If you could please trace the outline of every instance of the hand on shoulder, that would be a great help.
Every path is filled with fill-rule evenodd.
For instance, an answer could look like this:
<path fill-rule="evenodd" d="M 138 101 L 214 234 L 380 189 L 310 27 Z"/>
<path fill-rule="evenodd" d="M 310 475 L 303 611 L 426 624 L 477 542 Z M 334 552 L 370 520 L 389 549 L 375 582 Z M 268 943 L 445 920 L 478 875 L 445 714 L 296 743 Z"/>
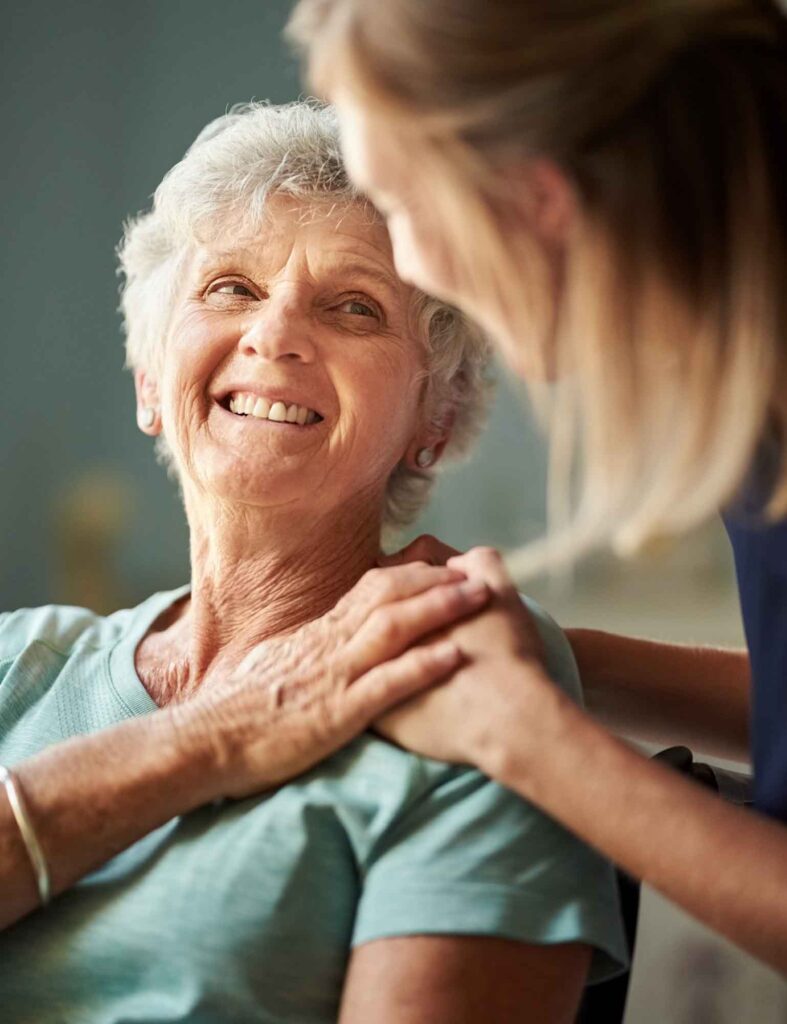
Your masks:
<path fill-rule="evenodd" d="M 549 721 L 571 702 L 549 679 L 544 668 L 544 649 L 535 621 L 522 602 L 497 550 L 481 547 L 448 559 L 447 565 L 487 584 L 493 597 L 480 612 L 443 630 L 443 635 L 458 646 L 463 661 L 448 681 L 417 696 L 377 719 L 374 727 L 385 737 L 426 757 L 476 765 L 488 774 L 496 774 L 496 763 L 513 744 L 521 756 L 530 748 L 534 754 Z"/>
<path fill-rule="evenodd" d="M 262 641 L 231 671 L 216 669 L 216 678 L 205 680 L 194 698 L 167 709 L 183 745 L 206 753 L 208 774 L 216 778 L 217 796 L 243 797 L 277 785 L 308 769 L 346 744 L 386 710 L 446 676 L 460 662 L 456 646 L 439 635 L 443 627 L 480 608 L 490 598 L 487 587 L 470 584 L 461 570 L 415 562 L 389 568 L 373 568 L 326 614 L 292 632 Z"/>

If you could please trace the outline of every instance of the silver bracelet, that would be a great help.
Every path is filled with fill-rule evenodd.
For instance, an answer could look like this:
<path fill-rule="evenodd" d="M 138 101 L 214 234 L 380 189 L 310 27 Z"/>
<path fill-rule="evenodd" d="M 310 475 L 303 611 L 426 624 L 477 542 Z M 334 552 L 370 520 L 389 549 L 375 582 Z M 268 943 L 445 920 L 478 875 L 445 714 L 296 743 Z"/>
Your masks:
<path fill-rule="evenodd" d="M 4 786 L 10 806 L 34 872 L 41 906 L 46 906 L 49 902 L 51 893 L 49 873 L 45 857 L 29 816 L 19 785 L 11 771 L 0 764 L 0 782 Z"/>

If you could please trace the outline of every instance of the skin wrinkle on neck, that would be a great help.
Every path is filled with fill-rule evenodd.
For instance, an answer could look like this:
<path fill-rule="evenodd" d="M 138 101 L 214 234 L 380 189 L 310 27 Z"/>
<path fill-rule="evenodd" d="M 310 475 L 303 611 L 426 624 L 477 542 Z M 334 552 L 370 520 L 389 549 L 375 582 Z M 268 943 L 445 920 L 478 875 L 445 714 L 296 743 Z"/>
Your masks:
<path fill-rule="evenodd" d="M 192 593 L 159 618 L 138 648 L 135 661 L 139 676 L 159 707 L 188 698 L 204 684 L 231 671 L 253 647 L 268 638 L 284 635 L 324 614 L 378 561 L 380 528 L 379 515 L 364 514 L 357 500 L 349 503 L 340 516 L 304 522 L 299 530 L 292 514 L 254 515 L 255 529 L 250 532 L 248 518 L 242 515 L 220 520 L 222 528 L 201 529 L 195 522 L 191 525 Z"/>

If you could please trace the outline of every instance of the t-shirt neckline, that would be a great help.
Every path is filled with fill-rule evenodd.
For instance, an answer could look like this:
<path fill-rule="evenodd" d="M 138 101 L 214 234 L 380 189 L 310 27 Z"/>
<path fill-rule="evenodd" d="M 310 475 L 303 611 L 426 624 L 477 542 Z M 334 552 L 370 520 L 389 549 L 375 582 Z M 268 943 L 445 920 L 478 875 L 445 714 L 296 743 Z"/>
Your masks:
<path fill-rule="evenodd" d="M 132 613 L 132 621 L 110 653 L 109 664 L 110 681 L 119 700 L 131 716 L 142 715 L 159 709 L 137 674 L 135 663 L 135 651 L 140 641 L 158 617 L 190 591 L 191 585 L 187 584 L 174 590 L 156 593 L 144 601 Z"/>

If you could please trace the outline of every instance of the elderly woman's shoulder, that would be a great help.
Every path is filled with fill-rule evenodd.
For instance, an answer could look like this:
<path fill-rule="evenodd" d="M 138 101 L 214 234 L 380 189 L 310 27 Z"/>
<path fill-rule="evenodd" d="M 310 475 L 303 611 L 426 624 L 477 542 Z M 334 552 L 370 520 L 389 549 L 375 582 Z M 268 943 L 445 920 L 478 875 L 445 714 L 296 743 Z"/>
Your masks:
<path fill-rule="evenodd" d="M 122 610 L 107 616 L 98 614 L 88 609 L 74 606 L 52 604 L 35 608 L 26 608 L 0 613 L 0 661 L 16 657 L 22 651 L 35 644 L 43 644 L 63 656 L 69 656 L 78 647 L 100 648 L 111 644 L 117 640 L 127 628 L 134 610 Z"/>
<path fill-rule="evenodd" d="M 584 701 L 578 667 L 571 647 L 564 631 L 551 615 L 538 602 L 520 592 L 520 597 L 533 618 L 543 644 L 546 669 L 550 677 L 567 695 L 581 705 Z"/>

